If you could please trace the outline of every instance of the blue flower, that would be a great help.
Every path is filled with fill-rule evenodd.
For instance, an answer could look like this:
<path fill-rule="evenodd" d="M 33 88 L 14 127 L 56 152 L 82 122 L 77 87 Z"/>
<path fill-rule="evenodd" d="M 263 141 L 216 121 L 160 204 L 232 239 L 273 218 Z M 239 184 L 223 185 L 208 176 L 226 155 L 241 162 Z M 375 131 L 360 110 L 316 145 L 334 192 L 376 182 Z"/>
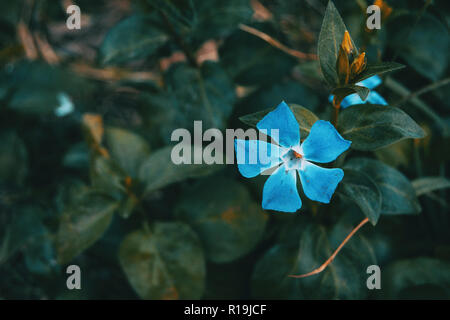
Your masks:
<path fill-rule="evenodd" d="M 357 85 L 366 87 L 371 90 L 369 94 L 366 100 L 362 100 L 357 93 L 351 94 L 347 96 L 342 100 L 341 105 L 342 109 L 352 105 L 359 104 L 364 104 L 368 102 L 372 104 L 388 105 L 385 99 L 379 94 L 375 91 L 372 90 L 376 87 L 381 84 L 382 80 L 378 75 L 376 75 L 355 84 Z M 329 95 L 329 102 L 332 102 L 334 97 L 333 95 Z"/>
<path fill-rule="evenodd" d="M 254 177 L 271 168 L 275 169 L 265 183 L 263 190 L 262 208 L 285 212 L 295 212 L 303 206 L 297 190 L 297 171 L 299 174 L 301 183 L 305 194 L 309 199 L 328 204 L 338 184 L 344 176 L 343 170 L 338 168 L 328 169 L 316 165 L 311 162 L 327 163 L 335 160 L 339 155 L 350 147 L 351 141 L 344 140 L 329 121 L 317 120 L 312 127 L 308 136 L 303 143 L 300 143 L 300 130 L 299 125 L 294 115 L 286 103 L 282 101 L 277 108 L 269 113 L 257 123 L 257 129 L 261 132 L 270 135 L 277 145 L 258 140 L 247 140 L 235 139 L 235 145 L 236 155 L 239 172 L 245 177 L 249 178 Z"/>

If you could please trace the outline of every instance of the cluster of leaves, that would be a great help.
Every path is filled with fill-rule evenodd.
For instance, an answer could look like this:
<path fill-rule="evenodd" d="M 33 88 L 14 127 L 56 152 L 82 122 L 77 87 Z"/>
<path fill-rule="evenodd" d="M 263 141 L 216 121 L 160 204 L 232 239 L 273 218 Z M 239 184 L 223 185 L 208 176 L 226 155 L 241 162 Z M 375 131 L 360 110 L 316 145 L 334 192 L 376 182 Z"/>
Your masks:
<path fill-rule="evenodd" d="M 168 299 L 232 298 L 345 299 L 430 297 L 450 298 L 450 217 L 447 203 L 450 111 L 445 86 L 437 86 L 420 97 L 412 91 L 443 79 L 448 72 L 448 18 L 440 15 L 448 5 L 425 10 L 419 1 L 400 1 L 378 32 L 364 30 L 366 15 L 354 2 L 336 1 L 349 26 L 347 28 L 333 3 L 296 1 L 144 0 L 140 1 L 95 2 L 79 1 L 82 14 L 90 17 L 80 30 L 65 30 L 65 9 L 45 0 L 30 6 L 28 1 L 3 2 L 0 23 L 8 31 L 0 36 L 0 124 L 0 298 L 125 298 Z M 265 178 L 241 179 L 235 166 L 198 164 L 176 165 L 171 162 L 171 132 L 177 128 L 193 129 L 193 120 L 201 120 L 204 128 L 237 128 L 254 125 L 283 99 L 289 104 L 299 123 L 303 140 L 317 119 L 332 119 L 334 110 L 327 97 L 331 92 L 341 98 L 355 92 L 365 99 L 370 91 L 355 83 L 377 74 L 385 76 L 381 91 L 391 105 L 355 105 L 340 111 L 337 129 L 344 138 L 352 141 L 351 150 L 339 158 L 335 164 L 346 172 L 329 206 L 308 201 L 296 215 L 268 212 L 261 209 L 261 191 Z M 347 29 L 354 48 L 366 48 L 367 66 L 344 82 L 337 69 L 339 46 Z M 324 272 L 311 278 L 293 279 L 287 275 L 307 273 L 324 262 L 356 224 L 366 216 L 375 227 L 366 227 L 356 234 Z M 296 49 L 311 52 L 317 48 L 318 60 L 307 61 L 290 55 L 238 27 L 247 24 Z M 382 290 L 374 293 L 366 289 L 366 267 L 373 264 L 382 266 Z M 82 291 L 67 291 L 65 266 L 77 263 L 82 271 Z M 57 113 L 61 94 L 70 98 L 75 110 L 64 117 Z M 46 35 L 49 48 L 37 43 L 29 47 L 38 35 Z M 388 71 L 400 70 L 401 64 L 379 60 L 398 60 L 409 67 L 386 76 Z M 48 59 L 48 49 L 60 57 L 56 63 Z"/>

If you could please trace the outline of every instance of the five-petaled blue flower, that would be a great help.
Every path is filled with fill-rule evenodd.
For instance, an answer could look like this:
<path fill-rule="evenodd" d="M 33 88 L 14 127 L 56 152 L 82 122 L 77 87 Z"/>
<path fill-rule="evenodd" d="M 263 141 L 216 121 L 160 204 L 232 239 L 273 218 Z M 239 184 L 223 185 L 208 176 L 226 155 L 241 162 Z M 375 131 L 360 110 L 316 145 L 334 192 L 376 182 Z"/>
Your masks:
<path fill-rule="evenodd" d="M 327 163 L 335 160 L 339 155 L 350 147 L 351 141 L 344 140 L 329 121 L 317 120 L 312 127 L 308 136 L 303 143 L 300 143 L 300 130 L 299 125 L 293 113 L 286 103 L 282 101 L 277 108 L 269 113 L 257 123 L 257 129 L 261 132 L 269 134 L 278 145 L 272 144 L 258 140 L 247 140 L 235 139 L 235 145 L 238 168 L 243 176 L 249 178 L 254 177 L 270 168 L 278 166 L 270 176 L 265 183 L 263 191 L 262 208 L 285 212 L 295 212 L 301 207 L 302 203 L 297 190 L 297 170 L 305 194 L 309 199 L 328 204 L 338 184 L 344 176 L 343 170 L 339 168 L 328 169 L 317 166 L 311 162 Z M 252 165 L 249 161 L 251 157 L 261 153 L 261 148 L 269 161 L 262 161 L 259 155 Z M 278 137 L 273 132 L 278 132 Z"/>
<path fill-rule="evenodd" d="M 341 105 L 342 109 L 352 105 L 369 103 L 374 104 L 384 105 L 388 105 L 385 99 L 377 92 L 372 90 L 376 87 L 381 84 L 382 80 L 378 75 L 376 75 L 355 84 L 357 85 L 366 87 L 371 90 L 366 100 L 362 100 L 356 92 L 347 96 L 342 100 Z M 329 102 L 332 102 L 334 97 L 333 95 L 329 95 Z"/>

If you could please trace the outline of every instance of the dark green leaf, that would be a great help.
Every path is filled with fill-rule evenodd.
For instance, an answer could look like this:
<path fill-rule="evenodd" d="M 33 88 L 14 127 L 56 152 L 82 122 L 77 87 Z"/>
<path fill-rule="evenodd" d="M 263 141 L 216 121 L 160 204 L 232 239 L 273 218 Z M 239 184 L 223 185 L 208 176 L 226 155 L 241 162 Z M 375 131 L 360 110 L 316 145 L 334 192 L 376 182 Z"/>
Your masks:
<path fill-rule="evenodd" d="M 310 223 L 301 231 L 299 240 L 290 240 L 277 243 L 267 251 L 257 263 L 252 276 L 252 292 L 254 297 L 260 299 L 364 299 L 367 295 L 365 266 L 374 263 L 373 248 L 357 234 L 342 250 L 332 263 L 322 272 L 317 275 L 300 279 L 290 278 L 289 275 L 297 275 L 307 273 L 317 268 L 328 259 L 334 249 L 333 237 L 339 238 L 341 242 L 350 231 L 346 228 L 334 228 L 331 232 L 331 238 L 326 237 L 329 232 L 323 227 Z"/>
<path fill-rule="evenodd" d="M 133 178 L 136 177 L 140 166 L 144 159 L 146 159 L 150 153 L 150 148 L 147 142 L 141 137 L 129 131 L 119 128 L 108 127 L 105 131 L 105 139 L 111 156 L 127 174 Z"/>
<path fill-rule="evenodd" d="M 292 111 L 295 116 L 298 123 L 299 123 L 300 129 L 301 137 L 306 137 L 309 133 L 312 126 L 319 118 L 315 114 L 309 110 L 299 105 L 291 104 L 290 107 Z M 261 111 L 257 112 L 253 114 L 246 115 L 239 118 L 241 121 L 250 126 L 256 127 L 256 124 L 266 115 L 270 112 L 276 108 L 271 108 Z"/>
<path fill-rule="evenodd" d="M 110 224 L 114 211 L 118 208 L 118 203 L 102 195 L 90 192 L 86 192 L 83 197 L 79 202 L 65 209 L 61 217 L 59 228 L 56 239 L 57 254 L 59 263 L 64 264 L 69 262 L 98 240 L 105 232 Z"/>
<path fill-rule="evenodd" d="M 215 164 L 211 165 L 203 164 L 181 164 L 177 165 L 172 162 L 171 157 L 172 147 L 166 147 L 156 151 L 145 160 L 142 165 L 139 172 L 139 179 L 146 185 L 144 193 L 146 194 L 173 183 L 178 182 L 193 177 L 197 177 L 207 175 L 221 168 L 221 166 Z M 192 153 L 197 152 L 201 152 L 203 151 L 192 148 Z"/>
<path fill-rule="evenodd" d="M 255 247 L 262 236 L 267 218 L 259 203 L 254 203 L 245 187 L 239 183 L 229 178 L 213 176 L 202 180 L 196 185 L 188 189 L 184 194 L 177 208 L 181 219 L 188 222 L 198 234 L 204 245 L 208 259 L 216 263 L 223 263 L 232 261 L 246 254 Z"/>
<path fill-rule="evenodd" d="M 101 156 L 96 156 L 91 159 L 90 176 L 93 187 L 97 189 L 105 192 L 105 193 L 118 199 L 120 199 L 121 195 L 126 191 L 124 186 L 124 182 L 127 174 L 116 162 Z"/>
<path fill-rule="evenodd" d="M 51 235 L 48 229 L 43 223 L 43 219 L 44 215 L 42 211 L 39 207 L 29 206 L 25 206 L 16 208 L 10 223 L 0 227 L 0 265 L 2 265 L 17 252 L 22 251 L 25 257 L 25 262 L 29 271 L 38 274 L 46 274 L 55 266 L 54 258 L 54 254 L 53 247 L 51 243 Z"/>
<path fill-rule="evenodd" d="M 119 261 L 130 283 L 142 299 L 199 299 L 203 295 L 205 276 L 205 262 L 200 242 L 195 233 L 185 224 L 177 222 L 169 223 L 156 223 L 153 227 L 151 232 L 141 231 L 132 232 L 123 240 L 119 250 Z"/>
<path fill-rule="evenodd" d="M 19 185 L 23 183 L 28 171 L 28 157 L 26 148 L 24 143 L 16 133 L 11 131 L 7 131 L 0 134 L 0 181 L 5 182 L 19 184 Z"/>
<path fill-rule="evenodd" d="M 421 127 L 410 117 L 400 109 L 393 107 L 378 105 L 363 104 L 352 106 L 343 110 L 340 115 L 339 122 L 339 131 L 344 138 L 351 141 L 353 149 L 369 151 L 377 149 L 407 138 L 423 138 L 425 134 Z"/>
<path fill-rule="evenodd" d="M 355 83 L 371 77 L 375 75 L 379 75 L 385 73 L 401 69 L 405 67 L 404 65 L 394 62 L 382 62 L 380 63 L 367 65 L 366 69 L 355 79 Z"/>
<path fill-rule="evenodd" d="M 400 15 L 386 25 L 389 37 L 388 41 L 391 47 L 412 67 L 423 76 L 435 81 L 445 74 L 448 64 L 448 51 L 450 40 L 447 27 L 433 15 L 426 13 L 415 23 L 411 24 L 411 21 L 416 21 L 418 15 L 414 14 L 406 14 Z M 411 26 L 405 29 L 406 24 Z"/>
<path fill-rule="evenodd" d="M 329 1 L 323 20 L 318 42 L 318 55 L 321 69 L 325 79 L 332 88 L 339 83 L 336 70 L 336 63 L 340 45 L 344 36 L 344 34 L 347 29 L 340 15 L 332 1 Z"/>
<path fill-rule="evenodd" d="M 381 278 L 382 282 L 382 289 L 379 293 L 380 298 L 385 299 L 450 299 L 450 264 L 446 261 L 442 261 L 437 259 L 426 257 L 419 257 L 406 260 L 401 260 L 389 265 Z"/>
<path fill-rule="evenodd" d="M 443 177 L 423 177 L 425 178 L 420 178 L 413 181 L 412 184 L 415 190 L 417 196 L 418 196 L 434 191 L 441 189 L 448 188 L 450 188 L 450 180 Z"/>
<path fill-rule="evenodd" d="M 237 28 L 239 23 L 245 23 L 251 19 L 253 12 L 249 1 L 245 0 L 231 0 L 227 1 L 215 0 L 206 1 L 198 0 L 183 1 L 169 0 L 154 0 L 149 2 L 160 12 L 163 12 L 169 22 L 180 36 L 188 43 L 195 48 L 200 45 L 205 41 L 210 39 L 224 37 Z"/>
<path fill-rule="evenodd" d="M 354 93 L 357 93 L 362 100 L 365 100 L 370 92 L 371 91 L 367 88 L 362 86 L 354 85 L 348 85 L 350 86 L 343 87 L 339 87 L 335 88 L 332 92 L 333 95 L 342 99 L 347 96 Z"/>
<path fill-rule="evenodd" d="M 159 21 L 153 16 L 148 16 L 134 15 L 120 22 L 108 32 L 100 48 L 101 63 L 106 64 L 116 64 L 138 59 L 145 58 L 153 54 L 159 48 L 166 43 L 168 37 L 159 25 Z"/>
<path fill-rule="evenodd" d="M 359 171 L 349 169 L 345 169 L 344 177 L 337 190 L 338 194 L 354 202 L 361 210 L 364 215 L 369 218 L 370 222 L 375 226 L 377 222 L 381 212 L 382 198 L 382 194 L 374 181 L 366 174 Z"/>
<path fill-rule="evenodd" d="M 227 120 L 231 114 L 233 105 L 235 101 L 235 91 L 233 85 L 227 75 L 217 63 L 206 62 L 202 64 L 201 70 L 195 69 L 183 63 L 176 64 L 171 67 L 165 75 L 165 81 L 166 91 L 155 94 L 146 95 L 147 102 L 149 105 L 149 125 L 160 127 L 160 135 L 163 140 L 167 141 L 175 129 L 180 128 L 193 129 L 194 121 L 202 121 L 202 126 L 203 130 L 210 128 L 224 128 Z"/>
<path fill-rule="evenodd" d="M 381 193 L 382 197 L 381 214 L 398 214 L 419 213 L 421 209 L 415 194 L 415 191 L 409 180 L 401 173 L 395 169 L 385 164 L 380 161 L 367 158 L 352 158 L 345 166 L 349 168 L 361 171 L 370 176 L 377 185 Z"/>
<path fill-rule="evenodd" d="M 38 114 L 53 115 L 61 103 L 60 96 L 64 95 L 74 103 L 74 108 L 77 109 L 77 102 L 89 98 L 94 88 L 90 82 L 74 73 L 66 69 L 39 62 L 22 62 L 15 66 L 12 73 L 8 77 L 8 82 L 12 89 L 12 95 L 8 103 L 8 107 L 18 112 L 25 114 Z"/>

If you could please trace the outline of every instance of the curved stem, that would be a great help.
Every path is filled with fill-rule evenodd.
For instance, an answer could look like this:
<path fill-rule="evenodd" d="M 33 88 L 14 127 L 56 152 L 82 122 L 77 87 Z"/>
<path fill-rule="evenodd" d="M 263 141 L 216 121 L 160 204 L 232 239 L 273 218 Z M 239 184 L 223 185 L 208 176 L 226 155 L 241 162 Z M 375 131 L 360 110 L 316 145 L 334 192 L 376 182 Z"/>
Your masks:
<path fill-rule="evenodd" d="M 366 218 L 360 222 L 350 233 L 339 246 L 329 258 L 318 268 L 308 273 L 299 275 L 289 275 L 289 277 L 296 278 L 302 278 L 311 276 L 319 273 L 323 271 L 334 259 L 339 252 L 343 247 L 360 228 L 370 220 Z"/>
<path fill-rule="evenodd" d="M 295 57 L 299 59 L 312 60 L 317 60 L 318 58 L 316 54 L 310 53 L 305 53 L 288 47 L 284 45 L 277 40 L 267 34 L 256 29 L 251 27 L 240 23 L 239 28 L 244 31 L 254 35 L 265 41 L 271 45 L 290 55 Z"/>

